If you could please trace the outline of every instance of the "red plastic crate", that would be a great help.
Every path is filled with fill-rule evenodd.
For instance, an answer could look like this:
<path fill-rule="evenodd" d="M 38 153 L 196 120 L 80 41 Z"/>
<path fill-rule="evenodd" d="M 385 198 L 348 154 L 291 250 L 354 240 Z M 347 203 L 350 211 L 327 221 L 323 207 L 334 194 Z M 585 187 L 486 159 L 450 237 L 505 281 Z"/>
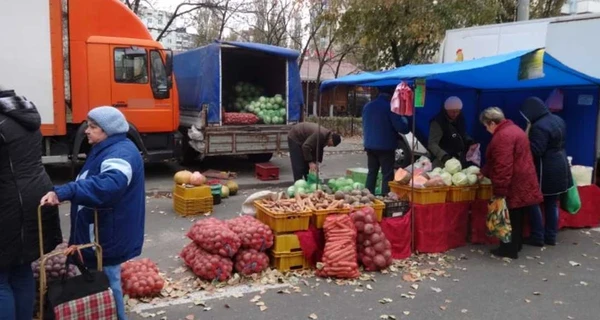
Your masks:
<path fill-rule="evenodd" d="M 255 177 L 260 180 L 265 181 L 275 180 L 279 180 L 279 167 L 276 166 L 269 162 L 265 163 L 259 163 L 255 165 Z"/>

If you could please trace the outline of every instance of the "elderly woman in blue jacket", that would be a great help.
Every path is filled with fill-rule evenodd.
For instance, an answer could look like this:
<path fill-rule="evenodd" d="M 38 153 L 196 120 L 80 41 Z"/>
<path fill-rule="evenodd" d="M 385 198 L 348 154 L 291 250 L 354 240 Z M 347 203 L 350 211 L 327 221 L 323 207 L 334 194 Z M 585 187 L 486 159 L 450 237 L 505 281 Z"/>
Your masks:
<path fill-rule="evenodd" d="M 542 221 L 542 211 L 537 205 L 531 214 L 531 237 L 524 242 L 535 246 L 555 245 L 558 231 L 558 219 L 559 215 L 557 203 L 561 194 L 566 192 L 573 184 L 571 173 L 565 149 L 566 124 L 560 117 L 551 113 L 542 100 L 536 97 L 527 98 L 521 108 L 521 112 L 530 125 L 529 138 L 535 165 L 544 198 L 543 206 L 545 217 L 545 226 Z"/>
<path fill-rule="evenodd" d="M 117 305 L 118 316 L 120 320 L 126 319 L 120 275 L 121 264 L 141 254 L 143 242 L 145 215 L 145 203 L 144 170 L 143 161 L 138 149 L 133 142 L 125 136 L 130 127 L 124 116 L 118 109 L 111 107 L 98 107 L 88 112 L 88 126 L 85 132 L 92 148 L 76 181 L 57 187 L 42 198 L 41 205 L 56 205 L 64 201 L 71 201 L 71 221 L 70 244 L 82 244 L 94 241 L 94 210 L 98 211 L 99 242 L 103 250 L 103 270 L 107 274 Z M 92 251 L 87 250 L 83 252 L 86 265 L 92 267 L 96 266 L 96 259 Z"/>

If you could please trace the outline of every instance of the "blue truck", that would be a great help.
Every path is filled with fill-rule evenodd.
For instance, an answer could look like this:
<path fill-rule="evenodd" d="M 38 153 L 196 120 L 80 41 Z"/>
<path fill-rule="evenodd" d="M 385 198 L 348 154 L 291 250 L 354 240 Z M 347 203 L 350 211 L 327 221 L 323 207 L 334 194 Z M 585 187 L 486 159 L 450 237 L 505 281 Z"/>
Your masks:
<path fill-rule="evenodd" d="M 260 162 L 269 161 L 274 153 L 287 151 L 287 133 L 293 124 L 303 121 L 303 94 L 297 60 L 300 53 L 290 49 L 261 44 L 245 42 L 216 41 L 208 45 L 183 52 L 174 55 L 173 68 L 179 94 L 180 130 L 184 137 L 183 146 L 183 158 L 188 161 L 209 156 L 226 155 L 247 155 L 251 161 Z M 225 112 L 248 112 L 254 105 L 248 100 L 240 99 L 240 92 L 247 87 L 257 88 L 256 99 L 260 95 L 265 96 L 260 98 L 280 107 L 277 117 L 261 117 L 260 123 L 241 125 L 229 125 L 224 122 Z"/>

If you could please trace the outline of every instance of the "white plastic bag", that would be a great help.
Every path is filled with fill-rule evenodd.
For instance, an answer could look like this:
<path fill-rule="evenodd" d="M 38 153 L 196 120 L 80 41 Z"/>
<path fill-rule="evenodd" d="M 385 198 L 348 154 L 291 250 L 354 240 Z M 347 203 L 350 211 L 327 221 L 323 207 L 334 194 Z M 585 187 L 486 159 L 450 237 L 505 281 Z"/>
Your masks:
<path fill-rule="evenodd" d="M 471 162 L 475 164 L 476 166 L 480 166 L 481 164 L 481 157 L 480 144 L 478 143 L 470 146 L 469 150 L 467 151 L 466 160 Z"/>
<path fill-rule="evenodd" d="M 256 210 L 254 206 L 254 201 L 262 199 L 277 199 L 278 193 L 270 191 L 265 190 L 261 191 L 255 193 L 251 195 L 243 202 L 242 206 L 241 211 L 243 215 L 247 215 L 256 216 Z"/>

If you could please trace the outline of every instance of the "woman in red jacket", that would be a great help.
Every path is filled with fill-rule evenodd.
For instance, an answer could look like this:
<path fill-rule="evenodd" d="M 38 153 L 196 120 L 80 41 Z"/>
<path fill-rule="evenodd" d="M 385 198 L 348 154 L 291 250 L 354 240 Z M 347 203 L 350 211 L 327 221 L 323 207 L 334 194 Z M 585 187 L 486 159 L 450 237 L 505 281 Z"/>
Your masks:
<path fill-rule="evenodd" d="M 505 197 L 509 211 L 512 230 L 510 243 L 502 243 L 498 249 L 492 250 L 493 255 L 517 259 L 522 245 L 523 219 L 530 207 L 543 201 L 530 148 L 529 140 L 525 132 L 511 121 L 506 119 L 502 111 L 496 106 L 483 111 L 480 116 L 480 121 L 493 136 L 486 150 L 486 163 L 481 173 L 491 179 L 495 197 Z"/>

